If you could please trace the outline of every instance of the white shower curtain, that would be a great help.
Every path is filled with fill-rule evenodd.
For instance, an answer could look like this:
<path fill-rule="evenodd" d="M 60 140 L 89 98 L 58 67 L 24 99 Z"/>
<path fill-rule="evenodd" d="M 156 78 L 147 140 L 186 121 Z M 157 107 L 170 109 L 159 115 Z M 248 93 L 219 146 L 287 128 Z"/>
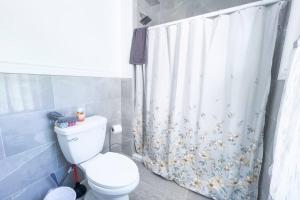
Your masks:
<path fill-rule="evenodd" d="M 294 57 L 291 66 L 289 76 L 287 80 L 281 104 L 276 131 L 276 140 L 274 143 L 274 151 L 271 182 L 270 193 L 273 200 L 296 200 L 300 198 L 300 48 L 298 47 L 295 51 Z"/>
<path fill-rule="evenodd" d="M 142 154 L 146 166 L 156 173 L 189 189 L 215 199 L 245 200 L 257 198 L 257 188 L 262 159 L 262 136 L 267 98 L 269 93 L 272 59 L 277 32 L 278 18 L 282 2 L 267 6 L 253 7 L 213 18 L 205 18 L 201 17 L 169 26 L 160 26 L 148 30 L 148 62 L 146 66 L 136 66 L 136 95 L 134 129 L 135 143 L 137 152 Z"/>

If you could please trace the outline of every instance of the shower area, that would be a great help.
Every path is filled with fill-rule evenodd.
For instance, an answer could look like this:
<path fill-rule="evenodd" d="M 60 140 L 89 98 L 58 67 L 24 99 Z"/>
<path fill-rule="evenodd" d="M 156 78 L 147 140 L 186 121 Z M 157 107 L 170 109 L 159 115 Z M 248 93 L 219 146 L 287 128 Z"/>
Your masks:
<path fill-rule="evenodd" d="M 270 127 L 271 110 L 268 98 L 282 91 L 281 82 L 276 80 L 279 62 L 277 57 L 281 53 L 282 45 L 279 41 L 283 39 L 283 30 L 288 6 L 286 1 L 273 0 L 260 2 L 248 1 L 192 1 L 146 0 L 137 2 L 137 20 L 139 28 L 147 25 L 147 61 L 143 64 L 137 63 L 134 67 L 134 111 L 133 126 L 134 144 L 136 153 L 141 156 L 144 164 L 149 170 L 190 190 L 213 199 L 228 199 L 232 200 L 249 199 L 267 199 L 268 182 L 265 180 L 269 165 L 266 159 L 272 150 L 269 143 L 264 142 L 264 136 Z"/>

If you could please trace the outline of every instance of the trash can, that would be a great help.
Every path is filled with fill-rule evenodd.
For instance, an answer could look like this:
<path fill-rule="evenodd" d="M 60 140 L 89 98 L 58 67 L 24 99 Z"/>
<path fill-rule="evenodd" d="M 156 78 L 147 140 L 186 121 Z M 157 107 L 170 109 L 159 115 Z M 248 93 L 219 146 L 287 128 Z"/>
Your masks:
<path fill-rule="evenodd" d="M 68 187 L 57 187 L 57 188 L 50 190 L 45 197 L 44 200 L 75 200 L 76 198 L 76 194 L 74 190 L 72 188 Z"/>

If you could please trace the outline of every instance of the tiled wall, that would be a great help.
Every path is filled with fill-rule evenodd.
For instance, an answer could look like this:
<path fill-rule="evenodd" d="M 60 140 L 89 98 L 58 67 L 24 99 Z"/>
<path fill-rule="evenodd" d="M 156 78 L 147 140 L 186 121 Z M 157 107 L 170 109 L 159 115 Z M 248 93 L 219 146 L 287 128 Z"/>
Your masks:
<path fill-rule="evenodd" d="M 177 20 L 202 14 L 205 13 L 217 10 L 235 6 L 247 3 L 250 3 L 259 0 L 137 0 L 137 5 L 138 11 L 149 16 L 153 20 L 150 25 L 155 25 L 175 20 Z M 139 20 L 139 12 L 137 16 Z M 139 27 L 141 25 L 138 23 Z"/>
<path fill-rule="evenodd" d="M 0 170 L 0 199 L 40 200 L 50 188 L 54 186 L 49 177 L 50 173 L 55 172 L 60 179 L 66 170 L 66 162 L 58 146 L 52 123 L 47 119 L 46 114 L 50 111 L 56 110 L 68 115 L 74 114 L 77 107 L 85 107 L 88 115 L 98 114 L 108 118 L 108 129 L 113 124 L 126 124 L 123 132 L 126 136 L 124 140 L 127 143 L 122 147 L 128 154 L 131 147 L 125 146 L 130 144 L 128 139 L 130 134 L 125 131 L 130 131 L 130 120 L 126 120 L 127 115 L 129 117 L 130 95 L 130 80 L 123 79 L 82 77 L 51 76 L 39 75 L 34 75 L 0 74 Z M 113 142 L 122 143 L 122 135 L 120 134 L 113 137 Z M 106 140 L 104 151 L 108 150 L 108 140 Z M 125 103 L 125 107 L 122 109 L 121 103 Z M 121 111 L 124 111 L 124 116 L 121 115 Z M 121 117 L 124 117 L 124 123 L 122 122 Z M 121 149 L 113 149 L 116 151 L 121 151 Z M 125 98 L 121 102 L 121 97 Z"/>
<path fill-rule="evenodd" d="M 132 131 L 132 127 L 133 109 L 133 103 L 132 84 L 132 79 L 123 79 L 121 84 L 122 90 L 122 111 L 121 109 L 122 117 L 122 125 L 123 129 L 122 142 L 122 152 L 130 156 L 135 152 L 134 148 Z"/>

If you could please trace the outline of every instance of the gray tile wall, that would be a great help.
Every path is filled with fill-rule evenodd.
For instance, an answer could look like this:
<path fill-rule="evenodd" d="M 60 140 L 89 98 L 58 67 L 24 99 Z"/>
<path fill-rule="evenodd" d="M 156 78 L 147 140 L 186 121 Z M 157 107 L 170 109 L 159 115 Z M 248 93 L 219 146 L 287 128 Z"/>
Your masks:
<path fill-rule="evenodd" d="M 132 130 L 132 121 L 134 108 L 133 103 L 133 97 L 132 90 L 133 92 L 132 83 L 133 85 L 132 79 L 123 79 L 121 84 L 122 92 L 121 91 L 122 97 L 122 125 L 123 129 L 122 146 L 122 152 L 130 156 L 135 152 L 134 148 Z"/>
<path fill-rule="evenodd" d="M 77 107 L 84 107 L 89 115 L 99 114 L 108 118 L 108 125 L 107 130 L 113 124 L 124 124 L 121 120 L 121 111 L 128 106 L 127 97 L 132 94 L 126 94 L 128 90 L 122 90 L 121 86 L 128 82 L 120 79 L 106 78 L 78 77 L 35 75 L 18 74 L 0 74 L 0 165 L 0 199 L 20 199 L 41 200 L 48 190 L 54 186 L 48 175 L 54 171 L 60 180 L 67 168 L 67 164 L 59 148 L 55 134 L 53 131 L 53 124 L 47 119 L 46 114 L 50 111 L 57 110 L 65 114 L 70 115 L 74 114 Z M 114 141 L 122 144 L 122 134 L 118 134 Z M 125 99 L 124 104 L 127 106 L 121 109 L 121 99 L 122 95 Z M 108 150 L 108 137 L 106 137 L 104 152 Z M 123 130 L 128 130 L 129 119 L 123 122 L 128 125 Z M 127 112 L 123 115 L 130 117 Z M 70 184 L 70 180 L 67 180 L 66 184 Z"/>
<path fill-rule="evenodd" d="M 155 0 L 137 0 L 137 5 L 138 11 L 144 14 L 149 16 L 153 20 L 150 25 L 155 25 L 167 22 L 181 19 L 198 15 L 213 11 L 244 4 L 254 2 L 259 0 L 159 0 L 153 1 Z M 138 20 L 140 20 L 139 14 L 137 14 Z M 139 27 L 141 25 L 138 23 Z"/>

